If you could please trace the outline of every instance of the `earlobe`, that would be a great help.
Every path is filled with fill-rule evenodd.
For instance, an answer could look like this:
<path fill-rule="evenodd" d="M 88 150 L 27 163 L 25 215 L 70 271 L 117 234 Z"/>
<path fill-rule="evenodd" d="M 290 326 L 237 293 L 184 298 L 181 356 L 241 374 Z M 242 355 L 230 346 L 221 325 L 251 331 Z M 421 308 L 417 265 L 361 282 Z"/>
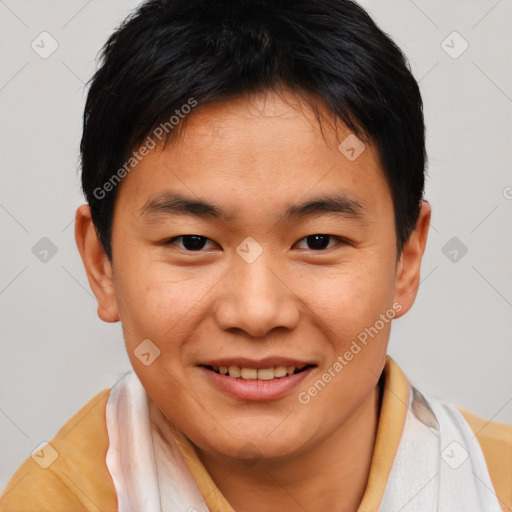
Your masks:
<path fill-rule="evenodd" d="M 404 246 L 397 268 L 397 277 L 395 291 L 395 301 L 402 305 L 402 310 L 395 317 L 395 319 L 405 314 L 412 306 L 416 298 L 420 281 L 420 271 L 422 258 L 425 250 L 430 223 L 431 215 L 431 207 L 429 203 L 423 200 L 421 203 L 421 207 L 415 230 L 411 234 Z"/>
<path fill-rule="evenodd" d="M 104 322 L 115 322 L 119 321 L 119 317 L 116 298 L 114 291 L 112 275 L 112 265 L 105 252 L 97 235 L 95 227 L 92 220 L 89 206 L 84 204 L 77 209 L 75 217 L 75 240 L 83 262 L 90 286 L 97 300 L 98 305 L 97 310 L 98 315 Z"/>

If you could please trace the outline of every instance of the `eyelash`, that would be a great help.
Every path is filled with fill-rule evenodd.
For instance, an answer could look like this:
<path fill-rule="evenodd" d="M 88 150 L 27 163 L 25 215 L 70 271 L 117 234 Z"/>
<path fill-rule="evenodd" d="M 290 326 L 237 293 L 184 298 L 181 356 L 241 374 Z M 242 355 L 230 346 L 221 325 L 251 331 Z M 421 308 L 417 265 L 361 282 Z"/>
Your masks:
<path fill-rule="evenodd" d="M 336 236 L 323 233 L 316 233 L 299 239 L 297 243 L 307 239 L 311 237 L 319 236 L 328 237 L 338 241 L 338 245 L 344 245 L 348 243 L 347 241 L 341 238 Z M 206 241 L 214 242 L 208 238 L 201 235 L 180 235 L 172 238 L 164 242 L 164 245 L 174 245 L 174 242 L 180 239 L 187 237 L 195 237 L 203 239 Z M 337 245 L 321 249 L 305 249 L 317 252 L 324 252 L 327 250 L 331 249 Z M 179 247 L 179 249 L 188 252 L 202 252 L 204 249 L 193 250 L 187 249 L 183 247 Z"/>

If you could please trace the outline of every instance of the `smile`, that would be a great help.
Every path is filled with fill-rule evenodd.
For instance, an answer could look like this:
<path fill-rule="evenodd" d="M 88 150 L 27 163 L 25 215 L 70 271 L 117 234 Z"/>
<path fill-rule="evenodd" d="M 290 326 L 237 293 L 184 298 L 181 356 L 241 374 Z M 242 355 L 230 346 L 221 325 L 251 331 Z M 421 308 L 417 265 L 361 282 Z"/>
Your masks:
<path fill-rule="evenodd" d="M 197 366 L 203 373 L 210 385 L 228 395 L 244 401 L 261 401 L 276 400 L 284 397 L 289 394 L 303 382 L 317 366 L 313 364 L 308 364 L 303 362 L 287 360 L 261 361 L 257 363 L 249 360 L 236 362 L 232 361 L 216 361 L 211 364 L 201 364 Z"/>
<path fill-rule="evenodd" d="M 226 375 L 232 378 L 247 380 L 258 380 L 267 381 L 282 378 L 302 372 L 313 365 L 307 365 L 300 368 L 293 366 L 280 366 L 257 369 L 255 368 L 242 367 L 234 365 L 229 366 L 204 366 L 208 369 L 220 375 Z"/>

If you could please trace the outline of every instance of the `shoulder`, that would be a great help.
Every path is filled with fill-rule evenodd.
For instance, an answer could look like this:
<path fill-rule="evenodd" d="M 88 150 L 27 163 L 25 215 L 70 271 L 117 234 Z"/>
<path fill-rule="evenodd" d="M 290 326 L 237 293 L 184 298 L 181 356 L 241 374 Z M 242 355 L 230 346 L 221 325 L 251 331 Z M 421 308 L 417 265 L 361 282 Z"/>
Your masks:
<path fill-rule="evenodd" d="M 458 406 L 457 409 L 462 415 L 471 428 L 481 447 L 496 494 L 504 511 L 508 511 L 512 509 L 512 425 L 494 421 L 490 421 L 480 417 Z"/>
<path fill-rule="evenodd" d="M 115 489 L 105 462 L 108 445 L 108 436 L 105 418 L 105 408 L 111 389 L 105 389 L 96 395 L 73 416 L 58 432 L 54 438 L 31 456 L 26 459 L 11 478 L 0 500 L 0 512 L 20 512 L 43 511 L 61 512 L 73 510 L 90 511 L 99 509 L 105 512 L 117 510 L 117 499 Z"/>

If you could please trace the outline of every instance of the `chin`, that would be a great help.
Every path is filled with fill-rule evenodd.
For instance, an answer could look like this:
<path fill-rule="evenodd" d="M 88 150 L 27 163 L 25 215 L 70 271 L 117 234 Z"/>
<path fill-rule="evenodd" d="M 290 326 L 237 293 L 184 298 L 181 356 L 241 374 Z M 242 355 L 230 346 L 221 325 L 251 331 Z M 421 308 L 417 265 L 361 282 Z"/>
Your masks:
<path fill-rule="evenodd" d="M 300 454 L 304 449 L 305 439 L 310 440 L 305 432 L 293 432 L 281 430 L 277 426 L 282 420 L 282 416 L 278 421 L 274 422 L 271 428 L 267 422 L 260 427 L 245 428 L 237 435 L 231 436 L 227 434 L 218 439 L 207 438 L 205 443 L 200 443 L 200 447 L 212 456 L 238 460 L 242 464 L 248 467 L 253 467 L 257 463 L 262 464 L 286 459 Z"/>

